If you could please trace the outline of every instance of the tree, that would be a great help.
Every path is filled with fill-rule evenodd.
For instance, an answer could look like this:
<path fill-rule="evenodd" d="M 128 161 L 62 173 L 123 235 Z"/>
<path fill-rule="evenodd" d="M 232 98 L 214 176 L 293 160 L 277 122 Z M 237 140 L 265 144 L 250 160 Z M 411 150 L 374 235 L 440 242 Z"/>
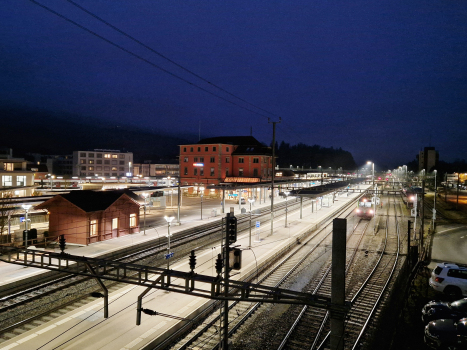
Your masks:
<path fill-rule="evenodd" d="M 10 218 L 14 211 L 14 206 L 12 202 L 13 197 L 11 192 L 3 192 L 1 197 L 0 200 L 0 242 L 2 243 L 6 242 L 6 239 L 3 234 L 8 225 Z"/>

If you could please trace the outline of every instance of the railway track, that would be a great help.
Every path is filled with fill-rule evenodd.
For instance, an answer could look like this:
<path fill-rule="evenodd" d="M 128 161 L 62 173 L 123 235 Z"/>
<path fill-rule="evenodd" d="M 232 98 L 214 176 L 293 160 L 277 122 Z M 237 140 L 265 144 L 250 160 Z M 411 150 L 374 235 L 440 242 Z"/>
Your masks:
<path fill-rule="evenodd" d="M 305 241 L 287 254 L 280 262 L 275 264 L 268 272 L 263 273 L 258 282 L 263 285 L 274 287 L 278 287 L 285 283 L 290 277 L 309 264 L 311 260 L 315 260 L 327 250 L 332 232 L 332 222 L 329 222 L 327 226 L 312 235 Z M 221 329 L 220 324 L 223 314 L 215 311 L 202 325 L 191 331 L 192 332 L 170 348 L 174 350 L 189 349 L 217 349 L 221 334 Z M 232 302 L 229 306 L 229 336 L 235 333 L 245 322 L 255 312 L 260 308 L 261 303 L 237 302 Z M 340 215 L 346 217 L 353 211 L 353 204 L 345 209 Z M 159 345 L 156 349 L 165 349 L 172 340 Z"/>
<path fill-rule="evenodd" d="M 35 285 L 24 285 L 25 290 L 17 291 L 18 287 L 5 292 L 5 296 L 0 299 L 0 342 L 7 340 L 30 329 L 31 324 L 40 325 L 42 316 L 51 313 L 56 315 L 94 300 L 89 294 L 99 288 L 92 279 L 78 276 L 61 276 L 57 274 L 57 278 L 50 280 L 38 279 Z M 199 247 L 209 245 L 218 240 L 219 234 L 222 227 L 221 220 L 180 232 L 171 238 L 171 245 L 173 249 L 181 259 L 195 246 Z M 126 250 L 118 254 L 112 254 L 111 258 L 118 261 L 145 264 L 156 266 L 165 264 L 164 254 L 166 247 L 165 239 L 156 239 Z M 290 201 L 286 203 L 279 203 L 275 205 L 275 218 L 285 215 L 286 205 L 289 211 L 299 209 L 299 203 Z M 249 214 L 239 214 L 238 219 L 238 231 L 249 228 Z M 270 219 L 270 208 L 262 208 L 259 216 L 264 223 Z M 108 284 L 110 291 L 120 288 L 124 285 Z M 48 316 L 44 316 L 44 320 L 47 321 Z"/>

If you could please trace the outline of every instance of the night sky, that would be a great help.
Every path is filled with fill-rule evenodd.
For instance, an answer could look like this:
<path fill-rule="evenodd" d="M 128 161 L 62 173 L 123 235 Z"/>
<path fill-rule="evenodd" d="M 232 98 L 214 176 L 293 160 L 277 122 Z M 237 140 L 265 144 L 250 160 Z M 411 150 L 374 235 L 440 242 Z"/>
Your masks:
<path fill-rule="evenodd" d="M 201 133 L 201 137 L 250 134 L 269 144 L 272 138 L 272 121 L 283 120 L 277 127 L 277 140 L 295 144 L 299 142 L 343 149 L 351 152 L 358 164 L 371 160 L 394 167 L 411 161 L 422 147 L 435 146 L 444 162 L 466 158 L 467 90 L 467 1 L 443 1 L 363 1 L 272 1 L 157 1 L 151 0 L 73 1 L 173 61 L 199 76 L 195 76 L 115 31 L 66 0 L 40 0 L 36 1 L 121 47 L 116 47 L 28 0 L 0 0 L 0 104 L 11 103 L 53 111 L 68 112 L 103 120 L 112 125 L 132 125 L 181 135 Z"/>

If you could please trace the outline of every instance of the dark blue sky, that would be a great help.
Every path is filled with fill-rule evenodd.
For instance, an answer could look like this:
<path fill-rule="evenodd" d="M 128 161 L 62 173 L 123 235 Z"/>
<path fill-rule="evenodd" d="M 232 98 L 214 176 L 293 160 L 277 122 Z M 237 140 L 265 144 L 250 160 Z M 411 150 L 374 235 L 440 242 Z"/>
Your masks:
<path fill-rule="evenodd" d="M 467 91 L 467 5 L 466 1 L 308 1 L 156 1 L 150 0 L 74 1 L 176 62 L 235 95 L 274 114 L 269 114 L 244 103 L 191 75 L 107 27 L 65 0 L 41 0 L 37 1 L 159 66 L 241 106 L 257 111 L 261 116 L 219 99 L 165 73 L 58 17 L 28 0 L 1 0 L 0 5 L 0 102 L 21 104 L 56 111 L 70 112 L 102 119 L 116 125 L 131 124 L 178 134 L 197 134 L 201 124 L 201 137 L 229 135 L 248 135 L 252 126 L 254 137 L 269 144 L 272 137 L 272 127 L 265 116 L 270 116 L 272 121 L 282 120 L 277 129 L 277 139 L 294 144 L 300 142 L 328 147 L 340 147 L 351 152 L 359 163 L 370 160 L 393 167 L 414 159 L 420 149 L 431 144 L 439 151 L 441 160 L 448 161 L 466 157 Z"/>

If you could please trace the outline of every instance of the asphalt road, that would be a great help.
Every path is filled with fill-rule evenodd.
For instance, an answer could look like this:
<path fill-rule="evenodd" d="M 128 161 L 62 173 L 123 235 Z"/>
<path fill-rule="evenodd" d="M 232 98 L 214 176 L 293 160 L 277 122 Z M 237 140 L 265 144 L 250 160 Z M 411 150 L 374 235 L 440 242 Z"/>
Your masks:
<path fill-rule="evenodd" d="M 453 224 L 448 224 L 446 225 L 438 226 L 436 234 L 434 235 L 431 259 L 432 262 L 452 262 L 456 263 L 467 264 L 467 228 L 465 225 Z"/>

